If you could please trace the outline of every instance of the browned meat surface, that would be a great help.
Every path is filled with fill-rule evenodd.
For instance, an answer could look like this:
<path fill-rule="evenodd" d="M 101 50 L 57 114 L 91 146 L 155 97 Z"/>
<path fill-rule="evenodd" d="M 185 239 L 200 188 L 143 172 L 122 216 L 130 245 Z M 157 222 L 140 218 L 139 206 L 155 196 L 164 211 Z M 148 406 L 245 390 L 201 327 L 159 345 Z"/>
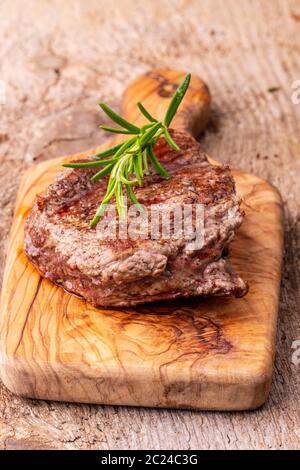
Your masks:
<path fill-rule="evenodd" d="M 44 193 L 38 196 L 27 221 L 25 232 L 25 251 L 29 259 L 38 269 L 43 276 L 62 286 L 67 290 L 81 296 L 98 306 L 129 306 L 150 301 L 180 297 L 228 295 L 243 296 L 247 290 L 245 282 L 228 268 L 228 261 L 222 254 L 242 221 L 243 216 L 240 210 L 240 203 L 229 168 L 224 166 L 211 166 L 196 140 L 183 133 L 172 131 L 173 137 L 180 147 L 180 152 L 172 151 L 162 137 L 156 145 L 155 152 L 173 177 L 169 181 L 157 175 L 146 176 L 142 188 L 134 188 L 139 201 L 146 206 L 161 204 L 204 204 L 204 243 L 201 249 L 191 250 L 192 239 L 188 240 L 184 237 L 165 239 L 161 236 L 156 239 L 119 239 L 114 240 L 100 239 L 99 230 L 89 228 L 88 224 L 104 194 L 107 182 L 106 178 L 94 184 L 89 181 L 96 169 L 67 169 L 61 172 Z"/>

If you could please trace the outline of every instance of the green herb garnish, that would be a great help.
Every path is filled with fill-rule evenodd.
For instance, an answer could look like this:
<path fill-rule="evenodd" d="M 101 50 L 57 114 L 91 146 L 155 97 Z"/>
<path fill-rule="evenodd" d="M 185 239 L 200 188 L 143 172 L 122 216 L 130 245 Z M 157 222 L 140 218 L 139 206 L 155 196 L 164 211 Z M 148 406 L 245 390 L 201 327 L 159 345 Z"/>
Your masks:
<path fill-rule="evenodd" d="M 89 162 L 69 163 L 63 165 L 64 167 L 79 168 L 87 168 L 103 166 L 91 179 L 94 183 L 105 175 L 110 174 L 106 192 L 100 205 L 94 217 L 89 224 L 91 228 L 95 226 L 105 212 L 106 206 L 114 196 L 117 208 L 120 218 L 126 214 L 126 206 L 124 200 L 123 189 L 126 189 L 128 195 L 134 204 L 139 204 L 132 187 L 136 185 L 141 186 L 144 174 L 149 174 L 149 165 L 150 163 L 156 172 L 165 178 L 171 178 L 170 174 L 166 170 L 155 154 L 153 148 L 160 136 L 164 135 L 166 140 L 170 147 L 177 151 L 181 150 L 174 141 L 169 133 L 168 129 L 187 90 L 191 79 L 191 74 L 187 74 L 184 79 L 175 92 L 171 100 L 163 122 L 160 122 L 151 115 L 141 103 L 137 103 L 138 108 L 147 119 L 149 123 L 141 127 L 137 127 L 120 116 L 104 103 L 100 103 L 101 109 L 121 128 L 115 128 L 102 125 L 101 127 L 104 131 L 120 134 L 129 134 L 134 135 L 130 139 L 120 144 L 110 148 L 93 156 L 94 160 Z"/>

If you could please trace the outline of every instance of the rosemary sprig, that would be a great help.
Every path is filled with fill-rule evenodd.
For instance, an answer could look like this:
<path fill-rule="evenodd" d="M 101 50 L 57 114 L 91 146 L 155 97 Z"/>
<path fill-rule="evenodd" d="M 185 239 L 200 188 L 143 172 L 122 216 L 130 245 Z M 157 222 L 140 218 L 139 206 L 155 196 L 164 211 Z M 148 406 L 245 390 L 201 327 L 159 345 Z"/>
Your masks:
<path fill-rule="evenodd" d="M 150 173 L 150 164 L 158 174 L 166 178 L 170 178 L 171 176 L 154 153 L 154 145 L 163 134 L 170 147 L 179 152 L 179 147 L 174 141 L 168 130 L 168 129 L 187 90 L 191 79 L 191 74 L 187 74 L 175 92 L 171 100 L 163 122 L 160 122 L 151 115 L 140 102 L 136 103 L 139 109 L 149 122 L 140 128 L 129 122 L 120 116 L 104 103 L 100 103 L 101 109 L 121 128 L 115 128 L 104 125 L 100 126 L 104 131 L 121 134 L 129 134 L 134 135 L 129 140 L 94 155 L 93 156 L 94 160 L 89 162 L 67 163 L 62 166 L 74 168 L 96 168 L 102 165 L 102 168 L 92 176 L 91 181 L 96 182 L 104 176 L 109 174 L 109 178 L 106 191 L 101 203 L 94 217 L 89 224 L 91 228 L 96 225 L 104 213 L 107 205 L 114 196 L 117 208 L 120 218 L 126 214 L 123 189 L 126 189 L 128 196 L 134 204 L 140 205 L 134 192 L 132 187 L 137 185 L 141 186 L 144 175 Z"/>

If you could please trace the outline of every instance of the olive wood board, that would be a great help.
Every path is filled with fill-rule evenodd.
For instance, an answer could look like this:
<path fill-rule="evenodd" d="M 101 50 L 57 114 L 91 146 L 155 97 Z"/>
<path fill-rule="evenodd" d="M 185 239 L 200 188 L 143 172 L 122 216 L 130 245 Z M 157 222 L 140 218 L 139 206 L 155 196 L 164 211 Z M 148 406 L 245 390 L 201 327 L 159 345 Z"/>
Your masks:
<path fill-rule="evenodd" d="M 230 247 L 231 262 L 234 268 L 250 285 L 249 293 L 242 298 L 195 299 L 158 302 L 133 308 L 96 308 L 43 278 L 27 260 L 23 250 L 24 223 L 36 196 L 50 184 L 64 161 L 94 153 L 97 148 L 71 156 L 46 161 L 29 169 L 22 179 L 18 194 L 14 219 L 10 236 L 1 297 L 0 341 L 0 374 L 5 385 L 13 392 L 21 396 L 40 399 L 104 404 L 220 410 L 254 409 L 264 403 L 267 398 L 271 384 L 274 355 L 283 240 L 283 214 L 280 194 L 271 184 L 253 175 L 233 169 L 238 193 L 242 196 L 245 219 Z M 171 96 L 185 73 L 172 70 L 156 70 L 139 77 L 126 90 L 123 102 L 123 114 L 138 125 L 145 122 L 134 105 L 141 100 L 151 113 L 162 119 Z M 197 135 L 205 127 L 209 114 L 210 97 L 207 87 L 197 76 L 193 76 L 190 88 L 171 127 Z"/>

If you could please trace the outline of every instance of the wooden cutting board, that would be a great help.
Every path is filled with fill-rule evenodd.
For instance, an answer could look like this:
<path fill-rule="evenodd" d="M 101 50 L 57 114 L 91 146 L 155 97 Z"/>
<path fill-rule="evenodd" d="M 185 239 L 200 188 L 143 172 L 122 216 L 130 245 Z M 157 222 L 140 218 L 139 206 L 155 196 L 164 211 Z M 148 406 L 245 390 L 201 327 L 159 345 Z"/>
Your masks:
<path fill-rule="evenodd" d="M 63 162 L 74 156 L 46 161 L 32 168 L 24 175 L 19 189 L 14 220 L 10 237 L 1 301 L 0 345 L 1 357 L 1 377 L 6 386 L 16 394 L 33 398 L 107 404 L 223 410 L 253 409 L 264 403 L 268 395 L 272 376 L 275 342 L 283 239 L 282 204 L 278 191 L 266 181 L 241 171 L 234 171 L 238 191 L 244 199 L 245 220 L 231 246 L 231 257 L 234 268 L 250 285 L 249 293 L 242 299 L 219 299 L 167 301 L 128 309 L 97 309 L 39 276 L 38 272 L 27 260 L 23 251 L 23 237 L 24 223 L 37 193 L 45 189 L 60 169 Z M 139 125 L 142 121 L 134 104 L 140 99 L 156 117 L 162 118 L 171 95 L 183 76 L 182 72 L 161 70 L 151 72 L 137 79 L 126 91 L 123 104 L 124 114 Z M 194 76 L 189 90 L 174 123 L 174 127 L 186 130 L 196 135 L 206 126 L 209 112 L 209 93 L 203 82 Z M 75 156 L 80 157 L 94 153 L 94 149 Z"/>

